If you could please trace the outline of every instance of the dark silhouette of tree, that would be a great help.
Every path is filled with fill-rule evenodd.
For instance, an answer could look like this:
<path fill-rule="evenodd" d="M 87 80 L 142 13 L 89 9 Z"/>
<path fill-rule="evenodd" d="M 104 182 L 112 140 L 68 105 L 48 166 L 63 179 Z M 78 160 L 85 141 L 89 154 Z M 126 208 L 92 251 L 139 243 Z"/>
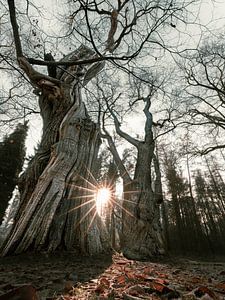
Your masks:
<path fill-rule="evenodd" d="M 183 218 L 182 207 L 181 199 L 186 195 L 187 187 L 183 179 L 180 175 L 177 170 L 177 160 L 172 152 L 164 155 L 164 163 L 166 178 L 168 185 L 168 189 L 171 196 L 171 202 L 167 204 L 166 209 L 167 207 L 167 213 L 170 206 L 169 215 L 170 221 L 169 221 L 171 228 L 170 228 L 169 239 L 171 243 L 176 244 L 177 249 L 184 254 L 185 248 L 184 226 L 185 226 Z M 169 248 L 172 248 L 171 244 Z"/>
<path fill-rule="evenodd" d="M 217 164 L 215 158 L 206 159 L 207 162 L 205 171 L 201 170 L 194 171 L 191 182 L 189 172 L 189 182 L 182 175 L 178 160 L 176 155 L 171 153 L 164 153 L 164 161 L 165 175 L 167 182 L 168 192 L 163 204 L 162 214 L 164 229 L 168 250 L 175 253 L 186 254 L 195 254 L 203 256 L 212 255 L 222 255 L 225 249 L 224 238 L 224 228 L 223 191 L 224 183 Z M 190 191 L 190 183 L 194 181 Z"/>
<path fill-rule="evenodd" d="M 18 182 L 19 175 L 22 169 L 24 163 L 25 155 L 25 140 L 27 135 L 28 127 L 27 122 L 23 124 L 18 124 L 15 130 L 9 135 L 5 136 L 3 140 L 0 144 L 0 162 L 1 160 L 0 169 L 0 224 L 2 223 L 6 208 L 7 208 L 9 200 L 11 199 L 13 191 L 15 187 Z"/>
<path fill-rule="evenodd" d="M 186 52 L 185 57 L 181 63 L 180 66 L 185 75 L 186 84 L 187 83 L 183 97 L 186 97 L 186 105 L 187 111 L 186 122 L 187 126 L 191 126 L 197 129 L 203 128 L 204 132 L 204 138 L 207 134 L 208 139 L 205 139 L 205 144 L 200 146 L 197 152 L 201 154 L 206 154 L 215 150 L 225 148 L 223 139 L 225 124 L 225 120 L 224 105 L 225 101 L 224 82 L 224 61 L 225 57 L 224 46 L 222 42 L 223 36 L 219 35 L 205 40 L 198 49 Z"/>
<path fill-rule="evenodd" d="M 195 181 L 196 197 L 198 208 L 202 219 L 202 223 L 203 229 L 206 237 L 207 245 L 208 243 L 206 250 L 205 248 L 205 252 L 207 252 L 207 247 L 213 254 L 214 252 L 214 247 L 213 243 L 214 235 L 217 236 L 217 231 L 215 223 L 214 218 L 211 211 L 209 209 L 209 202 L 207 191 L 207 183 L 200 170 L 197 170 L 197 173 L 195 177 Z"/>

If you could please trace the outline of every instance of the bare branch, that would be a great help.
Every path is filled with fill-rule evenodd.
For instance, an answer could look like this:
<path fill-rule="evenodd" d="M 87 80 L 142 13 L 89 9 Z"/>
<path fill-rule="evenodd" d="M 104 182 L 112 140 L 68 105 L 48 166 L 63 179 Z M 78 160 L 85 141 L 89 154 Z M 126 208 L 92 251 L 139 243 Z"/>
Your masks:
<path fill-rule="evenodd" d="M 108 52 L 113 52 L 114 48 L 114 36 L 116 32 L 117 28 L 118 20 L 117 21 L 118 15 L 118 11 L 114 9 L 111 13 L 111 25 L 110 30 L 108 34 L 107 44 L 106 46 L 106 50 L 110 51 Z"/>
<path fill-rule="evenodd" d="M 120 129 L 120 123 L 117 117 L 113 111 L 110 107 L 108 103 L 106 102 L 108 110 L 109 110 L 114 120 L 114 122 L 117 134 L 125 139 L 126 141 L 130 143 L 137 148 L 138 148 L 139 144 L 139 141 L 136 139 L 132 137 L 131 136 Z"/>
<path fill-rule="evenodd" d="M 225 144 L 221 145 L 218 145 L 206 148 L 205 150 L 200 151 L 201 156 L 202 155 L 205 155 L 209 153 L 218 149 L 225 149 Z"/>
<path fill-rule="evenodd" d="M 106 139 L 108 143 L 110 150 L 114 158 L 116 164 L 119 170 L 120 174 L 120 175 L 123 179 L 125 184 L 126 184 L 132 181 L 131 180 L 130 176 L 125 167 L 119 155 L 116 147 L 111 136 L 105 128 L 104 124 L 103 127 L 104 134 L 101 134 L 101 137 Z"/>
<path fill-rule="evenodd" d="M 21 43 L 18 29 L 19 27 L 17 23 L 16 17 L 15 6 L 14 0 L 8 0 L 9 14 L 10 12 L 10 19 L 13 31 L 14 39 L 15 43 L 16 51 L 17 58 L 24 56 L 23 55 Z"/>
<path fill-rule="evenodd" d="M 144 97 L 144 102 L 146 102 L 145 106 L 143 111 L 144 111 L 146 117 L 145 126 L 145 140 L 151 140 L 153 139 L 152 128 L 153 123 L 152 114 L 149 110 L 151 105 L 151 97 L 149 94 L 145 99 Z"/>

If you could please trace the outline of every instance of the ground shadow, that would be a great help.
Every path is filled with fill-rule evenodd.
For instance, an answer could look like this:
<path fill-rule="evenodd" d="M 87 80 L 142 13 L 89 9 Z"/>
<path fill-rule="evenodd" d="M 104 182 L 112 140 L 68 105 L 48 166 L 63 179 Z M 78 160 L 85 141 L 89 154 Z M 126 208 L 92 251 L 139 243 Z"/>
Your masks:
<path fill-rule="evenodd" d="M 67 283 L 75 285 L 81 282 L 86 282 L 97 277 L 112 263 L 112 258 L 110 254 L 106 255 L 91 256 L 81 256 L 71 252 L 62 253 L 62 252 L 51 254 L 34 254 L 27 253 L 22 255 L 0 258 L 0 295 L 5 293 L 16 286 L 23 284 L 32 284 L 37 289 L 39 294 L 47 297 L 59 294 L 65 291 Z"/>

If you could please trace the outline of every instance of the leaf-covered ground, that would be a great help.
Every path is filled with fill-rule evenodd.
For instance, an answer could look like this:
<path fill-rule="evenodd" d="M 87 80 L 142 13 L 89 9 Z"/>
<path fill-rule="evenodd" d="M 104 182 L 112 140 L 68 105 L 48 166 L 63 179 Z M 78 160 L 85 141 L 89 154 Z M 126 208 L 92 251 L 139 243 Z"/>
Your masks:
<path fill-rule="evenodd" d="M 86 299 L 93 300 L 102 299 L 123 299 L 127 300 L 150 299 L 182 299 L 186 300 L 199 299 L 209 300 L 214 299 L 225 299 L 225 261 L 221 259 L 211 261 L 184 259 L 172 257 L 168 258 L 164 258 L 154 262 L 141 262 L 127 259 L 117 253 L 111 257 L 107 256 L 89 257 L 78 257 L 71 253 L 69 254 L 43 255 L 28 255 L 7 257 L 0 259 L 0 299 L 14 300 L 15 299 L 28 300 L 32 299 L 51 300 L 73 300 L 77 299 L 81 300 Z"/>

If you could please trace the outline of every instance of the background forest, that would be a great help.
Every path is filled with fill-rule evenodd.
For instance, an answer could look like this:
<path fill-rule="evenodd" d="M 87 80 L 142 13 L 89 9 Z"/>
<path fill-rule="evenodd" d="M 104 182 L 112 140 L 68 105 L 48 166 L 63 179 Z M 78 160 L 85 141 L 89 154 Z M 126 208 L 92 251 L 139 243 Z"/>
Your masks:
<path fill-rule="evenodd" d="M 225 56 L 223 3 L 218 1 L 168 0 L 69 1 L 65 3 L 54 1 L 0 1 L 0 69 L 2 81 L 0 87 L 0 225 L 5 217 L 0 229 L 3 255 L 31 250 L 51 252 L 60 249 L 92 254 L 109 251 L 111 247 L 129 258 L 140 259 L 161 255 L 168 252 L 182 255 L 221 256 L 225 253 L 225 224 L 224 133 L 225 117 L 224 60 Z M 95 203 L 97 191 L 102 187 L 110 189 L 110 200 L 99 204 Z"/>

